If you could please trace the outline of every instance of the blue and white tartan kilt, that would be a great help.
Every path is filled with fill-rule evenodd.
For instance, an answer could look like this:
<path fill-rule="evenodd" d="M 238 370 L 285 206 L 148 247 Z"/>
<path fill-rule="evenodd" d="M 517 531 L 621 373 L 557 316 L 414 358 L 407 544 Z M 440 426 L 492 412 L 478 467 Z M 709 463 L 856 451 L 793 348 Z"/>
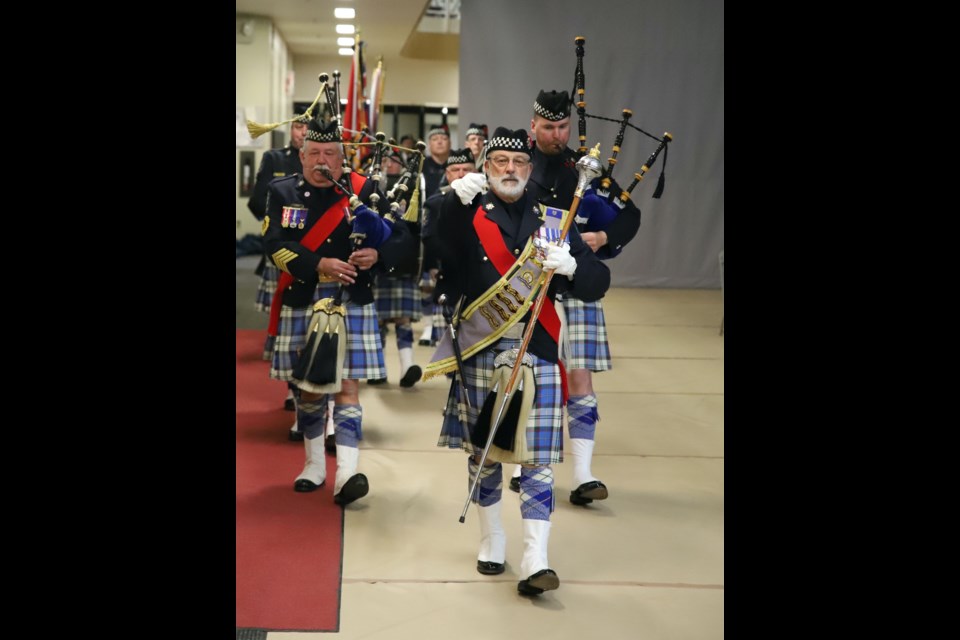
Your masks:
<path fill-rule="evenodd" d="M 460 386 L 450 373 L 451 387 L 444 413 L 444 418 L 437 446 L 455 449 L 460 448 L 472 454 L 482 454 L 482 447 L 476 447 L 470 442 L 469 433 L 464 427 L 464 418 L 472 430 L 482 406 L 487 397 L 494 370 L 494 359 L 500 352 L 519 347 L 522 339 L 502 338 L 491 347 L 464 362 L 467 392 L 472 406 L 469 410 L 460 401 Z M 534 362 L 534 374 L 536 389 L 533 406 L 526 428 L 527 445 L 531 455 L 523 464 L 540 465 L 559 463 L 563 461 L 563 413 L 561 381 L 559 366 L 532 355 Z"/>
<path fill-rule="evenodd" d="M 277 286 L 279 275 L 279 269 L 267 258 L 258 286 L 255 305 L 257 310 L 262 312 L 269 313 L 271 306 L 272 298 Z"/>
<path fill-rule="evenodd" d="M 421 294 L 415 276 L 408 276 L 390 277 L 380 273 L 376 279 L 376 284 L 373 291 L 376 302 L 376 309 L 379 318 L 384 320 L 405 317 L 414 322 L 420 320 L 422 316 Z"/>
<path fill-rule="evenodd" d="M 435 340 L 439 341 L 440 338 L 446 330 L 447 324 L 446 320 L 443 315 L 442 308 L 440 305 L 434 305 L 433 309 L 432 320 L 433 332 L 435 336 Z"/>
<path fill-rule="evenodd" d="M 362 306 L 347 302 L 346 309 L 347 344 L 342 378 L 354 380 L 386 378 L 386 373 L 375 305 L 371 303 Z M 312 306 L 301 308 L 282 306 L 269 378 L 287 381 L 292 381 L 292 372 L 298 362 L 299 354 L 306 343 L 306 334 L 313 312 Z M 314 301 L 326 297 L 332 297 L 336 292 L 338 285 L 332 283 L 319 285 L 314 295 Z"/>
<path fill-rule="evenodd" d="M 612 369 L 612 362 L 610 354 L 605 323 L 605 317 L 600 300 L 592 302 L 585 302 L 566 295 L 562 300 L 563 310 L 566 316 L 566 340 L 561 340 L 565 347 L 569 347 L 569 352 L 561 354 L 567 370 L 580 369 L 587 369 L 594 372 L 604 371 Z"/>

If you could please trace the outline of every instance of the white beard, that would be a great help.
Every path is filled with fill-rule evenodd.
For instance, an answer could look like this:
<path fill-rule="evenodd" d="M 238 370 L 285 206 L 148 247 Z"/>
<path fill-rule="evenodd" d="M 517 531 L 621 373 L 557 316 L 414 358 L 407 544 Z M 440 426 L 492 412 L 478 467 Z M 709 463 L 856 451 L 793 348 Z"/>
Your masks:
<path fill-rule="evenodd" d="M 513 198 L 518 198 L 523 194 L 527 180 L 518 176 L 512 176 L 519 182 L 513 183 L 513 182 L 504 184 L 504 180 L 507 176 L 494 177 L 488 176 L 488 181 L 492 189 L 496 194 Z"/>

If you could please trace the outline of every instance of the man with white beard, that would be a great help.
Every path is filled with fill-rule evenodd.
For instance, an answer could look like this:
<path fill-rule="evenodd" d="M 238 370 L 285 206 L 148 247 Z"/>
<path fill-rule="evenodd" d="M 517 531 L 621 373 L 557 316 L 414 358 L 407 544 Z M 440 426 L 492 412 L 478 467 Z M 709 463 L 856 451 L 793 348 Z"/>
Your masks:
<path fill-rule="evenodd" d="M 558 575 L 548 564 L 547 549 L 554 501 L 552 465 L 563 461 L 563 408 L 566 396 L 558 348 L 560 322 L 552 302 L 558 291 L 574 291 L 583 299 L 599 299 L 609 288 L 610 272 L 583 241 L 573 224 L 564 243 L 556 244 L 569 211 L 542 205 L 525 191 L 531 171 L 532 146 L 526 131 L 497 128 L 485 147 L 484 175 L 471 173 L 454 181 L 439 207 L 436 233 L 430 238 L 443 266 L 448 297 L 454 303 L 462 298 L 460 317 L 454 319 L 463 366 L 460 372 L 448 327 L 423 378 L 453 373 L 438 446 L 468 451 L 468 490 L 479 474 L 477 489 L 470 499 L 476 504 L 481 538 L 477 561 L 478 573 L 494 576 L 505 572 L 506 536 L 501 520 L 503 478 L 502 463 L 521 464 L 520 505 L 523 528 L 523 553 L 519 570 L 518 592 L 534 596 L 559 587 Z M 503 362 L 520 347 L 539 279 L 548 268 L 555 271 L 522 362 L 524 388 L 516 412 L 497 427 L 492 446 L 481 470 L 480 461 L 492 423 L 490 412 L 480 412 L 499 378 L 512 369 Z"/>

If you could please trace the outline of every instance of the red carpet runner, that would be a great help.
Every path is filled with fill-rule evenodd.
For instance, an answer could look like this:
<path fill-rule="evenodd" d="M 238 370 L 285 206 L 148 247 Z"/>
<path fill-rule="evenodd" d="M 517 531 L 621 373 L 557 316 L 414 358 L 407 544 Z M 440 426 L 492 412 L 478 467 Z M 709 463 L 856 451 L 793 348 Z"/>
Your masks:
<path fill-rule="evenodd" d="M 327 455 L 327 482 L 314 493 L 293 492 L 293 480 L 302 469 L 305 459 L 303 442 L 289 442 L 287 433 L 295 418 L 295 413 L 283 410 L 286 384 L 269 378 L 269 364 L 261 359 L 266 330 L 237 330 L 236 365 L 236 627 L 275 630 L 338 631 L 342 551 L 343 511 L 333 502 L 332 488 L 336 467 L 335 456 Z"/>

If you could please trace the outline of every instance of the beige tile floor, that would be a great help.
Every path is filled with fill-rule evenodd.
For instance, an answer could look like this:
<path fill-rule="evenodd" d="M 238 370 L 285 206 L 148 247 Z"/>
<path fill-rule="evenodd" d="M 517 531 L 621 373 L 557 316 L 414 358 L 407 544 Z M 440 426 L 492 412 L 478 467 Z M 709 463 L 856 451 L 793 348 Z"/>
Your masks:
<path fill-rule="evenodd" d="M 568 502 L 572 473 L 568 462 L 555 467 L 557 499 L 549 548 L 550 564 L 560 577 L 561 587 L 534 600 L 517 595 L 521 526 L 517 495 L 505 490 L 504 519 L 508 537 L 506 573 L 490 578 L 474 570 L 479 533 L 475 513 L 469 510 L 464 525 L 458 521 L 468 489 L 465 454 L 435 447 L 447 384 L 442 378 L 400 390 L 395 335 L 390 333 L 386 352 L 389 385 L 361 388 L 365 438 L 361 444 L 360 470 L 370 479 L 371 493 L 346 510 L 339 638 L 374 640 L 465 640 L 532 636 L 552 640 L 578 639 L 715 640 L 724 637 L 724 337 L 718 334 L 723 312 L 720 290 L 612 289 L 605 300 L 614 369 L 594 376 L 600 415 L 593 472 L 610 487 L 610 498 L 582 509 Z M 268 640 L 315 640 L 328 634 L 295 632 L 268 632 Z M 432 349 L 417 346 L 417 362 L 426 364 Z"/>

